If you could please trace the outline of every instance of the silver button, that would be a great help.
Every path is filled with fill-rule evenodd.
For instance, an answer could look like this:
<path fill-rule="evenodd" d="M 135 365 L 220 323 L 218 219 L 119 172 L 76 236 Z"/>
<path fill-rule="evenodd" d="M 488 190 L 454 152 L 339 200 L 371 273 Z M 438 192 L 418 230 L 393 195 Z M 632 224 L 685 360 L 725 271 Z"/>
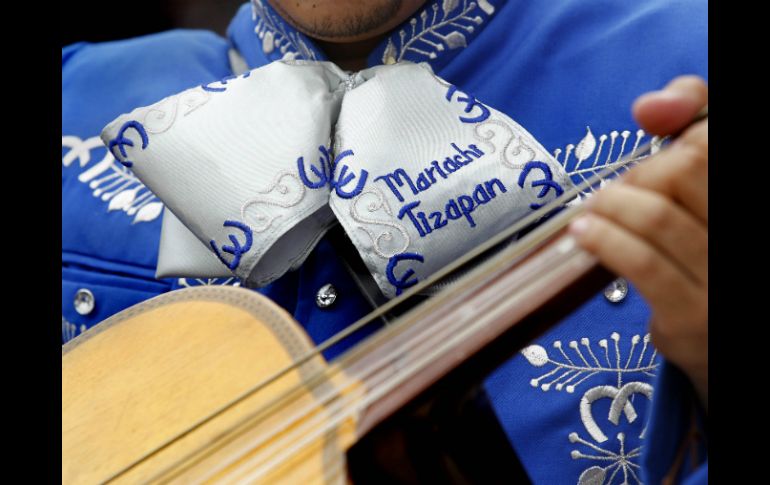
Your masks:
<path fill-rule="evenodd" d="M 609 301 L 613 303 L 617 303 L 623 300 L 627 296 L 628 292 L 628 284 L 626 280 L 622 278 L 618 278 L 605 288 L 604 293 L 605 298 Z"/>
<path fill-rule="evenodd" d="M 326 284 L 318 290 L 316 297 L 316 303 L 319 308 L 327 308 L 333 304 L 336 300 L 337 296 L 337 290 L 332 284 Z"/>
<path fill-rule="evenodd" d="M 80 288 L 77 292 L 74 299 L 74 307 L 77 312 L 81 315 L 87 315 L 92 312 L 95 306 L 95 299 L 93 293 L 87 289 Z"/>

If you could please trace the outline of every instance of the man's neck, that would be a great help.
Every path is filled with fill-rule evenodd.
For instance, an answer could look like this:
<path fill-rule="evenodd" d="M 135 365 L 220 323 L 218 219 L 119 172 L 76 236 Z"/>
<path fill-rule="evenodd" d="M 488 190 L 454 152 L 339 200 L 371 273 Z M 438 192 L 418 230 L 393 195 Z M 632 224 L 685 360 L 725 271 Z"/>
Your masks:
<path fill-rule="evenodd" d="M 313 39 L 316 44 L 326 55 L 330 61 L 335 63 L 344 70 L 356 72 L 367 67 L 367 59 L 369 55 L 388 34 L 382 34 L 373 38 L 361 41 L 345 43 L 337 43 Z"/>

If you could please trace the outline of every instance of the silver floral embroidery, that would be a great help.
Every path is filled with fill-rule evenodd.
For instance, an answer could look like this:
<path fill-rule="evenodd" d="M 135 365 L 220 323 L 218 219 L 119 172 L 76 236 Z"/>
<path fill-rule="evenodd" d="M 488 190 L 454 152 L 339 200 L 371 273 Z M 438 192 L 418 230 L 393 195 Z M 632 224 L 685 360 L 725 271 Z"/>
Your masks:
<path fill-rule="evenodd" d="M 83 140 L 76 136 L 63 135 L 62 140 L 62 148 L 70 149 L 62 157 L 62 167 L 71 167 L 76 160 L 81 168 L 89 164 L 92 150 L 100 148 L 105 149 L 105 155 L 101 160 L 79 174 L 78 179 L 81 183 L 87 184 L 92 191 L 92 195 L 108 203 L 107 212 L 118 210 L 133 218 L 132 224 L 154 220 L 162 213 L 163 205 L 151 191 L 135 177 L 131 171 L 115 161 L 114 157 L 104 146 L 100 137 L 96 136 Z"/>
<path fill-rule="evenodd" d="M 473 33 L 477 26 L 481 25 L 485 21 L 482 16 L 472 14 L 477 7 L 488 15 L 492 15 L 496 9 L 486 0 L 471 1 L 465 0 L 444 0 L 441 7 L 436 3 L 425 9 L 408 21 L 410 28 L 402 29 L 398 32 L 398 39 L 394 43 L 395 35 L 390 37 L 382 56 L 382 64 L 392 64 L 404 60 L 404 56 L 409 53 L 428 59 L 435 59 L 444 51 L 467 47 L 467 35 Z"/>
<path fill-rule="evenodd" d="M 569 438 L 570 442 L 581 444 L 595 452 L 599 455 L 590 455 L 573 450 L 571 454 L 573 459 L 585 459 L 602 462 L 609 462 L 610 464 L 604 467 L 594 465 L 584 470 L 578 479 L 578 485 L 593 485 L 612 484 L 617 474 L 622 470 L 623 474 L 622 484 L 630 484 L 632 479 L 641 484 L 641 480 L 637 473 L 641 466 L 631 460 L 640 457 L 642 452 L 642 446 L 626 451 L 626 435 L 621 432 L 616 435 L 618 443 L 618 452 L 612 451 L 593 444 L 579 437 L 577 433 L 570 433 Z"/>
<path fill-rule="evenodd" d="M 500 157 L 500 162 L 505 166 L 512 169 L 523 169 L 526 164 L 534 159 L 536 155 L 535 151 L 523 141 L 523 136 L 518 135 L 518 143 L 514 143 L 517 137 L 514 129 L 506 123 L 499 120 L 493 119 L 477 124 L 475 128 L 475 135 L 478 140 L 485 142 L 488 147 L 489 153 L 496 153 L 499 149 Z M 527 154 L 523 158 L 519 158 L 523 151 Z M 496 139 L 497 143 L 492 141 Z"/>
<path fill-rule="evenodd" d="M 351 217 L 357 222 L 362 223 L 357 228 L 364 232 L 370 239 L 373 251 L 382 258 L 388 259 L 395 255 L 403 252 L 408 248 L 411 241 L 407 232 L 401 224 L 395 222 L 392 211 L 381 190 L 376 187 L 371 187 L 354 198 L 350 206 Z M 390 230 L 384 230 L 377 235 L 364 224 L 371 224 L 389 227 L 398 232 L 403 240 L 403 244 L 394 249 L 386 250 L 383 246 L 383 242 L 392 244 L 394 240 L 394 233 Z M 385 213 L 388 220 L 367 217 L 361 214 L 358 205 L 365 205 L 366 212 L 373 214 L 381 211 Z"/>
<path fill-rule="evenodd" d="M 586 127 L 586 135 L 576 144 L 568 144 L 563 151 L 560 147 L 554 151 L 554 156 L 571 177 L 577 176 L 584 181 L 598 174 L 606 168 L 612 168 L 618 165 L 617 172 L 619 174 L 629 169 L 647 156 L 639 157 L 627 165 L 621 167 L 618 163 L 622 157 L 632 152 L 638 148 L 645 136 L 645 132 L 639 128 L 635 133 L 633 145 L 629 147 L 629 140 L 631 133 L 628 129 L 621 132 L 615 131 L 599 136 L 597 149 L 597 140 L 590 127 Z M 651 155 L 660 150 L 663 139 L 655 135 L 651 140 L 652 144 Z M 603 178 L 599 184 L 588 189 L 589 194 L 605 186 L 606 182 Z"/>
<path fill-rule="evenodd" d="M 265 7 L 262 0 L 252 0 L 252 17 L 256 24 L 254 31 L 258 37 L 262 42 L 262 49 L 265 54 L 271 54 L 277 47 L 282 55 L 282 59 L 287 60 L 299 59 L 312 60 L 316 60 L 316 56 L 313 50 L 305 43 L 297 32 L 285 29 L 284 24 Z"/>
<path fill-rule="evenodd" d="M 299 177 L 288 171 L 280 171 L 270 185 L 265 190 L 257 191 L 258 195 L 244 202 L 240 211 L 242 219 L 251 225 L 251 229 L 256 233 L 266 231 L 278 219 L 283 215 L 272 216 L 259 207 L 262 206 L 271 206 L 283 208 L 289 208 L 298 205 L 305 196 L 306 189 Z M 255 214 L 252 218 L 247 218 L 247 211 L 253 205 Z M 287 201 L 278 199 L 288 197 Z M 278 194 L 277 199 L 274 195 Z"/>
<path fill-rule="evenodd" d="M 195 110 L 206 103 L 210 97 L 209 93 L 198 87 L 164 99 L 146 108 L 142 120 L 142 124 L 147 133 L 156 134 L 165 132 L 172 127 L 176 120 L 178 115 L 178 110 L 182 107 L 182 116 L 187 116 Z"/>
<path fill-rule="evenodd" d="M 597 400 L 603 398 L 613 399 L 608 416 L 608 421 L 615 425 L 619 425 L 621 412 L 623 412 L 630 423 L 634 422 L 638 416 L 629 399 L 630 394 L 641 393 L 651 400 L 653 388 L 649 384 L 635 381 L 626 384 L 620 388 L 612 386 L 596 386 L 585 393 L 580 402 L 580 411 L 581 419 L 592 438 L 599 443 L 606 442 L 608 438 L 597 424 L 592 412 L 592 404 Z M 644 437 L 644 430 L 640 433 L 640 437 Z"/>
<path fill-rule="evenodd" d="M 187 288 L 199 286 L 223 285 L 229 285 L 237 287 L 241 285 L 241 283 L 236 277 L 231 277 L 227 278 L 179 278 L 177 283 L 181 286 Z"/>
<path fill-rule="evenodd" d="M 66 320 L 64 316 L 62 316 L 62 338 L 63 344 L 74 338 L 79 334 L 84 332 L 86 329 L 86 325 L 82 323 L 79 329 L 76 325 Z"/>
<path fill-rule="evenodd" d="M 612 442 L 598 424 L 593 413 L 592 406 L 597 400 L 606 398 L 611 400 L 607 421 L 610 425 L 619 426 L 622 414 L 630 424 L 636 422 L 638 415 L 631 399 L 633 395 L 640 394 L 648 399 L 652 399 L 653 387 L 648 383 L 637 380 L 626 382 L 632 375 L 652 377 L 659 366 L 655 361 L 657 352 L 650 344 L 650 335 L 635 335 L 630 338 L 631 345 L 628 355 L 624 358 L 620 349 L 620 334 L 614 331 L 609 338 L 598 341 L 598 349 L 595 353 L 588 338 L 570 341 L 567 346 L 570 352 L 565 351 L 565 347 L 559 339 L 552 343 L 558 354 L 552 358 L 546 349 L 539 345 L 531 345 L 521 352 L 533 367 L 554 367 L 530 381 L 531 385 L 546 392 L 552 389 L 573 393 L 581 384 L 598 375 L 612 374 L 616 376 L 616 385 L 601 385 L 588 389 L 581 398 L 578 404 L 579 415 L 590 440 L 582 437 L 576 431 L 567 435 L 570 442 L 584 447 L 584 451 L 575 448 L 571 453 L 572 459 L 608 463 L 604 466 L 592 465 L 584 470 L 578 479 L 578 484 L 611 484 L 622 470 L 623 483 L 640 482 L 638 475 L 639 465 L 631 460 L 641 455 L 641 446 L 626 451 L 626 434 L 617 432 L 617 450 L 607 449 Z M 644 439 L 645 429 L 641 430 L 639 438 Z M 636 351 L 641 342 L 641 348 L 637 356 Z"/>
<path fill-rule="evenodd" d="M 580 358 L 573 361 L 564 350 L 563 343 L 559 340 L 553 341 L 553 346 L 564 359 L 551 359 L 546 351 L 541 345 L 533 345 L 523 349 L 522 353 L 529 363 L 536 367 L 542 367 L 548 365 L 555 366 L 552 370 L 530 381 L 531 386 L 547 391 L 553 388 L 558 391 L 565 390 L 569 393 L 573 393 L 580 384 L 597 375 L 604 373 L 613 373 L 617 375 L 617 384 L 619 389 L 622 385 L 623 376 L 633 373 L 639 373 L 649 376 L 653 376 L 658 364 L 654 363 L 657 351 L 649 344 L 650 338 L 649 333 L 642 338 L 638 335 L 634 335 L 631 339 L 632 346 L 626 362 L 622 366 L 619 344 L 620 335 L 614 331 L 611 336 L 614 346 L 615 364 L 610 361 L 610 345 L 607 339 L 603 339 L 598 342 L 599 347 L 603 350 L 604 359 L 607 365 L 602 364 L 593 351 L 588 338 L 582 338 L 579 345 L 577 341 L 570 341 L 568 346 L 573 352 L 573 356 Z M 641 339 L 643 343 L 642 349 L 634 366 L 630 367 L 632 357 Z M 556 374 L 559 374 L 548 382 L 542 382 Z M 648 360 L 644 358 L 650 349 L 651 355 Z M 585 355 L 580 349 L 581 345 L 585 349 Z M 587 354 L 590 358 L 590 362 L 585 358 Z M 578 377 L 583 378 L 572 383 Z"/>

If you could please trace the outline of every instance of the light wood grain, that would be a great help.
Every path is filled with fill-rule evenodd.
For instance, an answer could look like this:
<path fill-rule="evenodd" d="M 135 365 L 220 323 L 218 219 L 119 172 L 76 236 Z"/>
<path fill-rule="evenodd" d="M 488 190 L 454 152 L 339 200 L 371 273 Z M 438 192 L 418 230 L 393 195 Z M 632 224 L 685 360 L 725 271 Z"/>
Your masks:
<path fill-rule="evenodd" d="M 62 365 L 62 473 L 64 483 L 102 483 L 148 453 L 184 432 L 187 428 L 310 351 L 312 344 L 302 329 L 287 313 L 259 294 L 244 289 L 221 287 L 186 289 L 164 295 L 139 305 L 104 322 L 63 348 Z M 270 385 L 118 477 L 117 483 L 141 483 L 161 478 L 188 483 L 211 479 L 230 481 L 230 473 L 244 458 L 241 446 L 239 454 L 222 455 L 245 439 L 281 421 L 281 416 L 271 416 L 256 427 L 248 420 L 261 406 L 300 384 L 306 374 L 316 372 L 325 366 L 321 357 L 316 357 L 298 370 L 292 371 Z M 317 483 L 329 483 L 341 480 L 337 471 L 345 462 L 338 441 L 340 434 L 333 432 L 272 473 L 270 481 L 294 482 L 286 470 L 314 476 Z M 297 403 L 312 403 L 314 396 L 309 388 L 298 397 Z M 242 431 L 234 438 L 229 437 L 233 429 Z"/>

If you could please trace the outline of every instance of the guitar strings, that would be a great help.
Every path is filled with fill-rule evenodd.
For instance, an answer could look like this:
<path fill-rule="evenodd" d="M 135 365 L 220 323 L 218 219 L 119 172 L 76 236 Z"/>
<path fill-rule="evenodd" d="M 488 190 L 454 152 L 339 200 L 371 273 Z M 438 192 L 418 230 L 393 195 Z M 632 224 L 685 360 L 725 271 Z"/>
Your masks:
<path fill-rule="evenodd" d="M 467 253 L 462 257 L 406 291 L 401 295 L 381 306 L 366 316 L 339 332 L 273 375 L 263 380 L 234 399 L 200 420 L 183 432 L 147 453 L 108 479 L 107 483 L 123 475 L 143 462 L 167 448 L 174 443 L 255 394 L 269 385 L 320 355 L 324 351 L 373 322 L 382 315 L 408 300 L 418 293 L 452 273 L 467 262 L 495 247 L 521 231 L 551 212 L 560 209 L 602 179 L 618 174 L 615 167 L 624 165 L 643 156 L 653 145 L 649 142 L 636 149 L 611 167 L 606 168 L 599 173 L 575 186 L 518 221 L 509 228 Z M 324 375 L 323 371 L 310 377 L 308 381 L 316 381 Z M 308 386 L 307 382 L 299 386 L 303 392 Z M 394 323 L 392 327 L 403 327 Z"/>
<path fill-rule="evenodd" d="M 529 283 L 543 277 L 542 268 L 539 272 L 532 270 L 529 275 L 517 275 L 516 279 L 508 281 L 510 288 L 495 292 L 483 301 L 469 300 L 466 306 L 475 316 L 463 315 L 464 308 L 457 308 L 421 328 L 421 335 L 428 335 L 414 351 L 400 349 L 397 355 L 391 354 L 367 368 L 361 377 L 358 372 L 349 372 L 349 367 L 342 368 L 353 385 L 359 380 L 364 383 L 366 391 L 364 396 L 347 392 L 348 388 L 341 388 L 336 395 L 340 400 L 329 406 L 324 402 L 323 415 L 312 416 L 313 421 L 302 421 L 301 426 L 272 443 L 272 454 L 265 452 L 240 465 L 253 467 L 258 466 L 247 479 L 252 480 L 258 475 L 266 473 L 293 456 L 296 451 L 335 430 L 339 425 L 401 385 L 439 357 L 447 355 L 469 337 L 486 328 L 489 322 L 502 315 L 519 302 L 535 294 L 543 288 Z M 548 271 L 552 273 L 564 267 L 567 256 L 550 261 Z M 374 373 L 373 368 L 385 368 L 392 371 L 379 376 L 377 380 L 363 376 Z M 417 358 L 407 367 L 403 367 L 398 363 L 405 354 Z M 265 440 L 252 442 L 242 445 L 247 452 Z M 268 430 L 264 433 L 270 437 L 275 436 L 274 431 Z M 517 290 L 515 300 L 509 296 Z"/>
<path fill-rule="evenodd" d="M 351 399 L 351 387 L 354 391 L 360 380 L 366 380 L 369 389 L 378 386 L 381 380 L 374 380 L 370 377 L 383 368 L 391 365 L 392 355 L 386 354 L 379 360 L 374 360 L 370 366 L 352 373 L 350 368 L 342 369 L 338 367 L 329 368 L 289 391 L 238 424 L 232 429 L 247 427 L 250 423 L 270 416 L 273 410 L 281 409 L 284 413 L 287 407 L 306 397 L 308 389 L 312 389 L 313 399 L 312 401 L 270 430 L 265 431 L 256 440 L 244 445 L 247 449 L 253 449 L 259 446 L 282 430 L 290 427 L 302 420 L 304 427 L 297 433 L 304 433 L 308 425 L 306 421 L 307 416 L 320 411 L 324 414 L 337 411 L 342 404 L 334 404 L 334 400 L 344 395 L 346 399 Z M 414 326 L 403 329 L 422 333 L 405 341 L 407 345 L 398 348 L 401 353 L 411 352 L 418 353 L 422 350 L 429 350 L 433 342 L 424 338 L 425 334 L 431 330 Z M 451 325 L 441 327 L 442 333 L 427 334 L 440 342 L 444 338 L 444 334 L 451 334 L 455 331 Z M 345 385 L 338 383 L 334 386 L 328 386 L 321 396 L 315 389 L 336 379 L 345 379 Z M 370 354 L 369 349 L 375 346 L 369 342 L 367 348 L 358 350 L 358 356 Z M 380 379 L 390 377 L 386 372 Z M 343 414 L 349 415 L 349 411 L 342 409 Z M 286 439 L 293 441 L 293 435 Z M 232 435 L 230 441 L 238 437 Z M 328 420 L 324 418 L 321 425 Z"/>
<path fill-rule="evenodd" d="M 250 480 L 269 472 L 271 468 L 280 464 L 292 456 L 296 451 L 318 439 L 325 434 L 333 430 L 353 413 L 363 410 L 371 403 L 390 391 L 423 368 L 420 363 L 428 364 L 437 357 L 451 351 L 454 347 L 446 342 L 459 343 L 464 339 L 457 336 L 473 335 L 475 330 L 485 327 L 477 322 L 471 332 L 468 328 L 464 319 L 449 320 L 449 325 L 438 325 L 439 334 L 436 333 L 436 323 L 432 326 L 426 325 L 423 334 L 427 333 L 430 337 L 421 343 L 420 348 L 433 351 L 426 357 L 412 364 L 409 370 L 400 372 L 396 370 L 388 381 L 372 381 L 371 376 L 378 369 L 386 366 L 393 367 L 393 363 L 398 359 L 411 353 L 419 355 L 419 349 L 415 351 L 410 348 L 399 347 L 397 355 L 387 355 L 382 359 L 369 367 L 368 372 L 362 376 L 348 372 L 350 379 L 366 383 L 367 392 L 363 398 L 349 395 L 341 388 L 333 397 L 344 396 L 350 403 L 349 407 L 340 409 L 340 405 L 329 407 L 326 400 L 322 403 L 325 410 L 334 417 L 324 419 L 321 415 L 321 428 L 314 431 L 315 422 L 302 421 L 303 426 L 277 442 L 272 443 L 275 457 L 262 457 L 263 464 L 244 479 Z M 640 158 L 630 155 L 626 163 L 608 167 L 613 174 L 617 175 L 622 168 L 628 169 L 628 165 Z M 293 421 L 302 419 L 308 415 L 300 411 Z M 473 314 L 485 314 L 481 308 L 476 307 Z M 563 219 L 567 222 L 575 218 L 575 214 Z M 411 324 L 405 321 L 400 324 L 406 328 Z M 564 223 L 553 224 L 558 228 L 564 227 Z M 457 330 L 450 324 L 456 321 Z M 412 322 L 420 322 L 420 319 L 412 318 Z M 593 180 L 587 183 L 592 185 L 598 181 Z M 274 436 L 273 432 L 267 431 L 268 436 Z M 529 280 L 522 280 L 519 284 L 525 284 Z M 560 261 L 556 261 L 556 267 L 560 266 Z M 543 275 L 531 275 L 539 278 Z M 341 366 L 347 370 L 350 366 Z M 602 181 L 608 178 L 599 177 Z M 445 341 L 445 333 L 449 339 Z M 523 287 L 532 290 L 527 285 Z M 249 464 L 254 465 L 254 460 Z M 500 306 L 496 310 L 500 312 Z"/>
<path fill-rule="evenodd" d="M 274 449 L 283 451 L 247 476 L 242 478 L 248 480 L 254 479 L 259 475 L 269 472 L 271 468 L 280 464 L 285 460 L 293 456 L 294 452 L 313 442 L 324 434 L 336 429 L 344 420 L 350 418 L 352 412 L 365 409 L 368 404 L 373 402 L 410 376 L 415 374 L 421 368 L 416 362 L 412 367 L 412 372 L 394 374 L 390 380 L 393 384 L 383 386 L 380 381 L 372 382 L 370 377 L 364 381 L 367 383 L 367 393 L 361 400 L 355 395 L 348 393 L 343 393 L 343 389 L 339 388 L 330 398 L 345 396 L 350 403 L 348 408 L 342 407 L 344 403 L 333 408 L 325 405 L 323 409 L 328 412 L 336 413 L 332 419 L 323 419 L 320 424 L 324 426 L 314 432 L 307 430 L 308 426 L 315 426 L 314 422 L 309 423 L 303 422 L 304 426 L 274 445 Z M 617 174 L 619 169 L 628 168 L 628 163 L 611 168 L 613 173 Z M 387 365 L 391 365 L 394 356 L 386 356 Z M 444 327 L 449 335 L 457 335 L 454 330 Z M 411 349 L 400 348 L 401 354 L 407 354 Z M 369 374 L 375 369 L 383 366 L 381 365 L 370 366 Z M 433 334 L 435 340 L 442 342 L 443 333 L 437 337 Z M 422 360 L 428 363 L 432 361 L 433 357 Z M 438 356 L 440 352 L 433 352 L 431 356 Z M 298 417 L 307 415 L 305 412 L 300 412 Z M 431 344 L 431 342 L 423 343 L 423 347 Z M 275 434 L 271 432 L 267 433 L 271 436 Z M 450 348 L 444 344 L 445 349 Z M 405 321 L 402 325 L 408 325 Z M 291 444 L 290 448 L 285 446 Z M 634 161 L 633 157 L 629 162 Z"/>

